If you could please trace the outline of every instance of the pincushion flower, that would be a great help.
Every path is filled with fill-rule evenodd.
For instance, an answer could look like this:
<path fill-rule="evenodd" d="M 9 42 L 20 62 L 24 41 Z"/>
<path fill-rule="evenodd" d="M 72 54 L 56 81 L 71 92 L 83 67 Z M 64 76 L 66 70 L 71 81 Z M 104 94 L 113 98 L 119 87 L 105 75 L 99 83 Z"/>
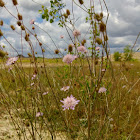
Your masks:
<path fill-rule="evenodd" d="M 62 39 L 65 37 L 62 35 L 59 37 Z"/>
<path fill-rule="evenodd" d="M 98 92 L 99 93 L 106 93 L 106 89 L 107 90 L 105 87 L 101 87 Z"/>
<path fill-rule="evenodd" d="M 36 114 L 36 118 L 37 117 L 43 116 L 43 113 L 41 112 L 37 112 Z"/>
<path fill-rule="evenodd" d="M 49 93 L 48 92 L 45 92 L 41 95 L 45 95 Z"/>
<path fill-rule="evenodd" d="M 65 87 L 61 88 L 61 91 L 65 91 L 69 90 L 70 86 L 63 86 Z"/>
<path fill-rule="evenodd" d="M 32 81 L 33 80 L 35 79 L 37 75 L 35 73 L 32 77 Z"/>
<path fill-rule="evenodd" d="M 79 30 L 74 30 L 73 33 L 74 36 L 76 37 L 80 35 L 81 35 L 81 34 Z"/>
<path fill-rule="evenodd" d="M 98 51 L 99 51 L 100 47 L 96 47 L 95 50 Z"/>
<path fill-rule="evenodd" d="M 74 56 L 74 60 L 78 58 L 78 56 L 74 55 L 73 58 Z"/>
<path fill-rule="evenodd" d="M 80 100 L 76 100 L 74 96 L 73 98 L 72 94 L 69 98 L 69 95 L 66 99 L 65 97 L 63 100 L 60 101 L 65 105 L 61 106 L 64 108 L 63 110 L 69 109 L 67 110 L 71 109 L 74 110 L 76 105 L 78 104 Z"/>
<path fill-rule="evenodd" d="M 34 83 L 35 82 L 31 83 L 31 86 L 35 85 L 34 84 Z"/>
<path fill-rule="evenodd" d="M 11 65 L 15 63 L 18 59 L 18 57 L 12 57 L 7 60 L 6 65 Z"/>
<path fill-rule="evenodd" d="M 105 72 L 106 70 L 107 69 L 102 69 L 102 72 Z"/>
<path fill-rule="evenodd" d="M 34 24 L 35 20 L 33 18 L 30 22 L 30 24 Z"/>
<path fill-rule="evenodd" d="M 85 47 L 83 46 L 79 46 L 81 47 L 77 47 L 78 52 L 86 53 L 87 51 Z"/>
<path fill-rule="evenodd" d="M 68 54 L 63 57 L 63 62 L 67 63 L 68 64 L 72 63 L 72 61 L 76 59 L 75 58 L 73 55 Z"/>

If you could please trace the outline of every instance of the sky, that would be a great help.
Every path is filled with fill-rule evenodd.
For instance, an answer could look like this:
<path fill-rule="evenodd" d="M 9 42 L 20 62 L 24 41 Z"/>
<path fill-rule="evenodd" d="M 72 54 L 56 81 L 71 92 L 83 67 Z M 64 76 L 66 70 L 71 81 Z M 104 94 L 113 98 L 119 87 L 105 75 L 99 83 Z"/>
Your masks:
<path fill-rule="evenodd" d="M 127 45 L 133 46 L 134 43 L 140 30 L 140 0 L 106 0 L 106 4 L 108 8 L 109 14 L 109 18 L 107 24 L 107 31 L 109 40 L 108 41 L 111 53 L 116 51 L 123 52 L 124 47 Z M 62 53 L 58 56 L 61 57 L 67 53 L 63 50 L 68 47 L 68 45 L 72 43 L 65 29 L 58 26 L 58 20 L 51 24 L 45 20 L 42 20 L 41 15 L 37 11 L 41 9 L 41 5 L 49 6 L 49 0 L 33 0 L 35 1 L 29 0 L 18 0 L 18 10 L 21 15 L 22 13 L 24 25 L 33 32 L 32 27 L 33 25 L 30 24 L 30 20 L 33 19 L 35 20 L 35 24 L 40 27 L 35 27 L 35 32 L 40 40 L 43 44 L 42 46 L 45 50 L 45 57 L 51 58 L 52 57 L 58 57 L 54 52 L 58 47 Z M 0 46 L 7 46 L 3 49 L 8 52 L 10 56 L 15 56 L 18 54 L 11 48 L 10 44 L 17 50 L 19 54 L 23 54 L 25 56 L 31 52 L 30 48 L 28 44 L 24 39 L 24 32 L 22 32 L 22 39 L 21 36 L 21 31 L 20 27 L 16 24 L 17 20 L 7 12 L 5 8 L 0 7 L 0 20 L 4 20 L 4 26 L 0 27 L 6 38 L 8 42 L 2 37 L 0 39 Z M 90 34 L 87 34 L 87 30 L 89 29 L 89 23 L 86 23 L 85 20 L 87 14 L 82 10 L 74 4 L 73 9 L 74 9 L 75 27 L 77 29 L 81 32 L 81 37 L 80 35 L 79 40 L 86 39 L 87 41 L 86 47 L 88 48 L 90 45 L 90 39 L 89 41 Z M 104 4 L 102 0 L 95 0 L 95 10 L 97 13 L 101 13 L 100 1 L 102 2 L 102 8 L 104 16 L 104 21 L 106 21 L 107 16 L 107 12 Z M 17 16 L 17 12 L 15 7 L 12 3 L 12 0 L 3 0 L 7 9 L 14 15 Z M 32 41 L 35 52 L 38 52 L 37 56 L 42 56 L 41 49 L 38 44 L 34 37 L 30 33 L 30 38 Z M 63 9 L 63 13 L 68 8 L 72 14 L 72 0 L 63 0 L 64 3 L 66 3 L 66 7 Z M 140 38 L 139 38 L 133 50 L 136 51 L 140 48 Z M 89 5 L 89 0 L 84 0 L 84 4 L 87 8 Z M 11 29 L 9 25 L 14 25 L 16 29 L 14 33 Z M 73 30 L 73 27 L 68 23 L 69 28 Z M 73 40 L 74 38 L 71 31 L 69 31 Z M 59 38 L 63 34 L 64 39 Z M 47 32 L 48 33 L 43 32 L 40 28 Z M 77 0 L 74 1 L 79 4 Z M 73 18 L 71 14 L 70 18 Z"/>

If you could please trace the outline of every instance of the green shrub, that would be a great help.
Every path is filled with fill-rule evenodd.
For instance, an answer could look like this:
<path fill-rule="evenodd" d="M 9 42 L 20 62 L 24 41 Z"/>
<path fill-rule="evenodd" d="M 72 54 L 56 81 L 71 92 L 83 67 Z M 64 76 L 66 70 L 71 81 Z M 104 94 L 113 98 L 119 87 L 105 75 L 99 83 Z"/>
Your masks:
<path fill-rule="evenodd" d="M 126 45 L 124 49 L 124 58 L 126 61 L 130 61 L 133 60 L 133 51 L 131 50 L 131 46 L 130 45 Z"/>
<path fill-rule="evenodd" d="M 122 59 L 121 54 L 122 53 L 117 52 L 114 52 L 114 60 L 117 61 L 121 61 L 121 57 Z"/>

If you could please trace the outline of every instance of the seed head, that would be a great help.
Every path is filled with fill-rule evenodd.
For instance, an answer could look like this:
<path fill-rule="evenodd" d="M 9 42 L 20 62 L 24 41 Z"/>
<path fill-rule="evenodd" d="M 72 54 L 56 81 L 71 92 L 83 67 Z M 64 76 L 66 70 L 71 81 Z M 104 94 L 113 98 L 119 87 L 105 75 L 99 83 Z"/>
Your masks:
<path fill-rule="evenodd" d="M 21 20 L 22 20 L 22 15 L 18 13 L 18 19 Z"/>
<path fill-rule="evenodd" d="M 12 25 L 10 25 L 11 29 L 14 30 L 15 30 L 15 27 Z"/>
<path fill-rule="evenodd" d="M 108 36 L 106 35 L 104 35 L 104 40 L 107 41 L 108 40 Z"/>
<path fill-rule="evenodd" d="M 0 28 L 0 37 L 4 35 L 3 34 Z"/>
<path fill-rule="evenodd" d="M 4 51 L 0 49 L 0 57 L 4 58 L 4 56 L 6 55 L 6 51 L 5 53 Z"/>
<path fill-rule="evenodd" d="M 42 46 L 42 44 L 43 43 L 39 42 L 39 45 Z"/>
<path fill-rule="evenodd" d="M 0 26 L 3 26 L 3 20 L 0 21 Z"/>
<path fill-rule="evenodd" d="M 32 29 L 34 30 L 35 28 L 33 25 Z"/>
<path fill-rule="evenodd" d="M 45 49 L 42 49 L 42 52 L 45 52 Z"/>
<path fill-rule="evenodd" d="M 94 16 L 94 18 L 98 21 L 102 20 L 101 19 L 99 14 L 97 12 Z"/>
<path fill-rule="evenodd" d="M 27 56 L 32 57 L 32 54 L 30 53 L 27 54 L 29 55 Z"/>
<path fill-rule="evenodd" d="M 21 29 L 24 30 L 25 30 L 25 28 L 22 24 L 21 26 Z"/>
<path fill-rule="evenodd" d="M 79 2 L 81 5 L 85 2 L 83 0 L 79 0 Z"/>
<path fill-rule="evenodd" d="M 25 36 L 25 40 L 28 41 L 29 41 L 29 37 L 27 33 Z"/>
<path fill-rule="evenodd" d="M 69 17 L 70 13 L 69 8 L 68 10 L 67 8 L 66 13 Z"/>
<path fill-rule="evenodd" d="M 83 41 L 82 39 L 81 45 L 82 43 L 83 47 L 86 42 L 85 38 Z"/>
<path fill-rule="evenodd" d="M 71 43 L 68 47 L 68 51 L 71 52 L 73 51 L 73 47 Z"/>
<path fill-rule="evenodd" d="M 57 49 L 55 50 L 55 54 L 59 54 L 60 51 Z"/>
<path fill-rule="evenodd" d="M 2 1 L 4 0 L 0 0 L 0 7 L 4 7 L 5 5 L 6 4 Z"/>
<path fill-rule="evenodd" d="M 103 13 L 101 11 L 100 16 L 101 20 L 103 17 Z"/>
<path fill-rule="evenodd" d="M 21 22 L 19 21 L 17 21 L 18 26 L 21 26 Z"/>
<path fill-rule="evenodd" d="M 100 26 L 100 31 L 103 32 L 106 30 L 106 26 L 103 21 L 102 23 L 101 21 Z"/>
<path fill-rule="evenodd" d="M 68 18 L 68 15 L 65 13 L 62 15 L 66 18 Z"/>
<path fill-rule="evenodd" d="M 96 38 L 96 43 L 100 44 L 98 45 L 102 44 L 102 40 L 100 38 Z"/>
<path fill-rule="evenodd" d="M 15 4 L 15 6 L 18 5 L 17 0 L 12 0 L 14 6 Z"/>

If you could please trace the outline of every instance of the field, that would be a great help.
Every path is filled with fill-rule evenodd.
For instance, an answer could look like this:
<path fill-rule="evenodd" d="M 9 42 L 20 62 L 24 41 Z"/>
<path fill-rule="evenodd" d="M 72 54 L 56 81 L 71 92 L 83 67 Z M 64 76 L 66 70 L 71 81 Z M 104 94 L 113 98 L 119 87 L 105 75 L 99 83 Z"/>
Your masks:
<path fill-rule="evenodd" d="M 90 89 L 91 81 L 90 72 L 88 68 L 88 62 L 84 59 L 78 59 L 70 66 L 62 62 L 62 59 L 45 59 L 43 64 L 43 59 L 40 58 L 36 60 L 36 70 L 32 59 L 22 58 L 14 65 L 13 64 L 11 71 L 5 64 L 6 60 L 1 60 L 0 79 L 0 140 L 11 139 L 16 139 L 19 137 L 22 139 L 30 139 L 34 137 L 45 140 L 47 138 L 48 140 L 55 136 L 58 139 L 77 139 L 79 140 L 86 139 L 88 122 L 87 118 L 88 106 L 88 90 L 92 91 L 91 98 L 92 102 L 91 107 L 91 127 L 92 139 L 123 140 L 129 139 L 136 140 L 140 139 L 139 127 L 140 119 L 139 120 L 140 112 L 140 74 L 140 61 L 128 62 L 112 62 L 112 65 L 108 66 L 105 74 L 102 80 L 105 84 L 104 85 L 107 89 L 107 93 L 98 93 L 92 89 Z M 79 104 L 75 107 L 75 110 L 69 110 L 63 111 L 61 100 L 72 94 L 77 100 L 80 100 Z M 70 86 L 70 90 L 65 91 L 60 90 L 64 86 Z M 36 116 L 37 112 L 44 113 L 37 118 Z M 97 63 L 97 72 L 99 68 L 100 62 Z M 37 74 L 36 78 L 32 79 L 33 74 Z M 65 137 L 67 133 L 69 137 Z M 93 87 L 96 85 L 93 82 Z"/>

